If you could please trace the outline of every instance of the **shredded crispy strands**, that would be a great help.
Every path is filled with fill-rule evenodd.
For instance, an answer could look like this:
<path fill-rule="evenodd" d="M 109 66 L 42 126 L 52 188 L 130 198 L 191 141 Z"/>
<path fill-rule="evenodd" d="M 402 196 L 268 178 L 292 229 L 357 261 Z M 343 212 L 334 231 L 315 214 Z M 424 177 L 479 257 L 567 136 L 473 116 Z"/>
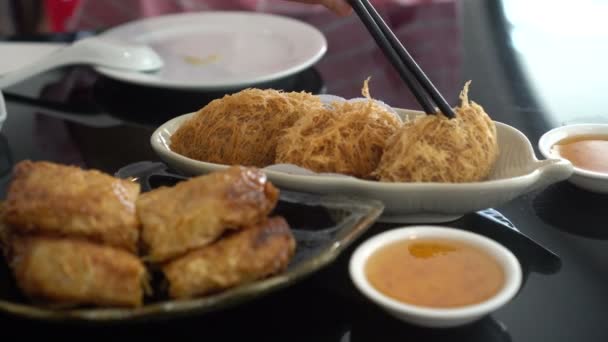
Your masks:
<path fill-rule="evenodd" d="M 274 162 L 276 145 L 279 134 L 282 130 L 292 125 L 307 112 L 316 110 L 323 107 L 319 98 L 310 94 L 294 92 L 286 93 L 274 90 L 247 89 L 240 92 L 213 101 L 203 108 L 192 118 L 186 122 L 176 131 L 171 140 L 171 149 L 178 153 L 193 159 L 222 164 L 264 167 Z"/>
<path fill-rule="evenodd" d="M 369 81 L 371 77 L 368 77 L 364 82 L 364 84 L 362 90 L 362 95 L 368 99 L 371 100 L 371 97 L 369 89 Z"/>
<path fill-rule="evenodd" d="M 456 118 L 450 120 L 441 114 L 424 116 L 405 124 L 397 134 L 390 139 L 387 148 L 377 169 L 373 174 L 382 181 L 397 182 L 463 182 L 480 181 L 488 177 L 499 154 L 495 124 L 481 106 L 473 102 L 469 102 L 468 96 L 469 80 L 460 95 L 461 105 L 455 109 Z"/>
<path fill-rule="evenodd" d="M 277 145 L 276 163 L 288 163 L 307 168 L 316 172 L 327 172 L 340 173 L 362 178 L 368 178 L 379 162 L 387 140 L 391 136 L 401 127 L 402 123 L 395 115 L 373 101 L 369 93 L 368 80 L 365 81 L 362 93 L 370 101 L 354 102 L 337 102 L 332 104 L 331 108 L 319 109 L 301 118 L 291 127 L 285 130 Z"/>

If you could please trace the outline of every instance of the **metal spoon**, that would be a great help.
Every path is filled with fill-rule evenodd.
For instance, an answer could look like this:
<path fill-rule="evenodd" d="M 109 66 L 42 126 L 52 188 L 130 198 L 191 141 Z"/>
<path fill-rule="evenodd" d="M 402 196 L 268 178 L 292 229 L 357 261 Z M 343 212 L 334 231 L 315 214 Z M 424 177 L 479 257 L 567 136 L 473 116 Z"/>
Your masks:
<path fill-rule="evenodd" d="M 0 89 L 10 86 L 37 74 L 61 66 L 83 64 L 101 66 L 138 72 L 146 72 L 155 71 L 163 67 L 163 62 L 159 55 L 147 46 L 131 44 L 107 38 L 90 37 L 79 40 L 74 43 L 55 52 L 36 62 L 5 74 L 0 77 Z"/>

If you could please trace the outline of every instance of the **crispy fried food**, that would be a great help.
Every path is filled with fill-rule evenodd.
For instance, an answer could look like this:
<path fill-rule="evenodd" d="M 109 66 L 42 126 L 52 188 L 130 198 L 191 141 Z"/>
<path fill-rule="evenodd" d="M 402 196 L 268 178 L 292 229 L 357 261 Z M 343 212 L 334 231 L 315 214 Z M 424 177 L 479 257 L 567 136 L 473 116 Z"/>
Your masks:
<path fill-rule="evenodd" d="M 495 124 L 481 106 L 473 102 L 469 102 L 468 96 L 469 80 L 460 95 L 461 105 L 455 110 L 456 118 L 450 120 L 441 114 L 424 116 L 404 125 L 399 132 L 392 137 L 377 169 L 374 173 L 381 181 L 398 182 L 468 182 L 486 179 L 489 175 L 497 159 L 499 151 Z"/>
<path fill-rule="evenodd" d="M 248 89 L 213 101 L 201 109 L 178 129 L 171 138 L 171 150 L 193 159 L 221 164 L 263 167 L 274 163 L 276 144 L 280 131 L 290 126 L 306 113 L 322 106 L 319 98 L 310 94 L 294 92 L 286 93 L 274 90 Z"/>
<path fill-rule="evenodd" d="M 83 240 L 74 240 L 62 238 L 36 237 L 27 237 L 15 235 L 12 241 L 13 251 L 10 264 L 14 272 L 17 284 L 27 297 L 51 305 L 71 306 L 80 305 L 90 305 L 128 307 L 136 307 L 142 304 L 146 274 L 145 267 L 137 257 L 121 249 L 103 246 Z"/>
<path fill-rule="evenodd" d="M 10 243 L 12 232 L 9 226 L 4 222 L 5 210 L 6 206 L 4 201 L 0 201 L 0 251 L 3 256 L 8 260 L 10 252 Z"/>
<path fill-rule="evenodd" d="M 346 174 L 361 178 L 369 178 L 371 173 L 376 169 L 382 155 L 387 139 L 391 136 L 401 127 L 402 123 L 398 117 L 380 105 L 371 100 L 367 86 L 367 79 L 364 85 L 363 94 L 367 97 L 368 101 L 350 103 L 346 102 L 339 102 L 332 104 L 332 108 L 319 109 L 301 118 L 291 127 L 286 129 L 278 142 L 275 163 L 282 163 L 298 165 L 316 172 L 329 172 Z"/>
<path fill-rule="evenodd" d="M 5 220 L 20 234 L 34 233 L 85 238 L 126 249 L 132 252 L 136 252 L 139 233 L 139 225 L 135 210 L 135 201 L 140 191 L 139 184 L 119 179 L 95 170 L 83 170 L 77 167 L 61 165 L 48 162 L 38 162 L 24 161 L 15 165 L 13 179 L 8 189 Z"/>
<path fill-rule="evenodd" d="M 232 229 L 262 221 L 269 214 L 276 204 L 278 197 L 278 191 L 271 183 L 267 182 L 266 175 L 258 169 L 234 166 L 229 169 L 194 178 L 180 183 L 171 188 L 165 187 L 141 194 L 137 202 L 137 211 L 142 223 L 142 238 L 147 248 L 150 260 L 157 262 L 165 261 L 195 248 L 201 247 L 213 242 L 227 229 Z"/>
<path fill-rule="evenodd" d="M 206 295 L 238 285 L 257 280 L 282 271 L 286 268 L 295 251 L 295 241 L 287 223 L 282 217 L 274 217 L 264 222 L 232 234 L 209 246 L 191 252 L 186 255 L 167 264 L 163 267 L 163 271 L 169 283 L 169 295 L 174 298 L 186 298 Z"/>

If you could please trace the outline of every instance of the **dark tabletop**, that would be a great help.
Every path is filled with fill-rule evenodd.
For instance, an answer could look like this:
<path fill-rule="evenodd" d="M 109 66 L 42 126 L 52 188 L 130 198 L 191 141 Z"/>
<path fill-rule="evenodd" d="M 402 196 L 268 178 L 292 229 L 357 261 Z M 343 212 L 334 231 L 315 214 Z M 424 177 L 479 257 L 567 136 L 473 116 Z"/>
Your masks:
<path fill-rule="evenodd" d="M 223 339 L 341 341 L 412 340 L 502 341 L 608 341 L 608 255 L 607 196 L 585 192 L 563 182 L 516 199 L 497 209 L 522 232 L 561 257 L 561 267 L 558 272 L 530 273 L 516 298 L 498 311 L 471 325 L 453 329 L 423 329 L 397 321 L 372 305 L 355 290 L 348 277 L 346 264 L 354 245 L 333 264 L 294 286 L 238 307 L 217 313 L 157 322 L 104 326 L 49 324 L 0 315 L 1 334 L 35 334 L 113 337 L 121 334 L 143 337 L 156 336 L 177 339 Z M 8 117 L 0 135 L 0 195 L 4 195 L 12 164 L 23 159 L 46 160 L 78 164 L 112 173 L 131 162 L 158 159 L 149 146 L 150 134 L 158 124 L 222 94 L 181 93 L 166 90 L 138 89 L 100 77 L 87 68 L 70 68 L 39 76 L 6 91 Z M 545 131 L 555 126 L 572 122 L 605 122 L 608 117 L 601 112 L 602 90 L 607 74 L 601 58 L 584 57 L 589 82 L 575 83 L 585 79 L 566 65 L 555 44 L 546 36 L 553 31 L 538 29 L 512 15 L 522 10 L 514 4 L 504 8 L 493 1 L 463 1 L 460 13 L 462 21 L 462 80 L 471 79 L 479 86 L 473 88 L 471 98 L 482 104 L 495 120 L 507 123 L 523 131 L 534 145 Z M 321 77 L 315 68 L 270 86 L 321 93 L 339 80 Z M 564 46 L 588 43 L 591 53 L 596 45 L 594 40 L 556 30 L 553 37 Z M 585 101 L 578 107 L 568 105 L 563 96 L 569 91 L 557 89 L 556 83 L 573 88 L 571 94 L 585 94 Z M 448 225 L 463 227 L 481 225 L 478 229 L 493 229 L 491 224 L 465 219 Z M 376 223 L 363 238 L 394 226 Z M 579 34 L 595 34 L 593 25 L 579 25 Z M 78 84 L 65 93 L 66 78 Z"/>

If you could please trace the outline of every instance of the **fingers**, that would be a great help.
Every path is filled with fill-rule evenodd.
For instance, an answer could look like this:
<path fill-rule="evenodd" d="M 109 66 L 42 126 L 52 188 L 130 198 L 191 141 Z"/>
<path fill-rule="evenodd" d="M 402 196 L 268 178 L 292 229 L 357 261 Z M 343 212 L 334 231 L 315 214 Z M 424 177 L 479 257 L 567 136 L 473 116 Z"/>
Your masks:
<path fill-rule="evenodd" d="M 348 15 L 351 13 L 352 9 L 350 5 L 348 4 L 346 0 L 325 0 L 321 3 L 339 15 L 344 16 Z"/>
<path fill-rule="evenodd" d="M 290 0 L 304 3 L 315 4 L 321 4 L 331 10 L 335 13 L 341 16 L 345 16 L 350 14 L 352 10 L 350 6 L 347 2 L 347 0 Z"/>

